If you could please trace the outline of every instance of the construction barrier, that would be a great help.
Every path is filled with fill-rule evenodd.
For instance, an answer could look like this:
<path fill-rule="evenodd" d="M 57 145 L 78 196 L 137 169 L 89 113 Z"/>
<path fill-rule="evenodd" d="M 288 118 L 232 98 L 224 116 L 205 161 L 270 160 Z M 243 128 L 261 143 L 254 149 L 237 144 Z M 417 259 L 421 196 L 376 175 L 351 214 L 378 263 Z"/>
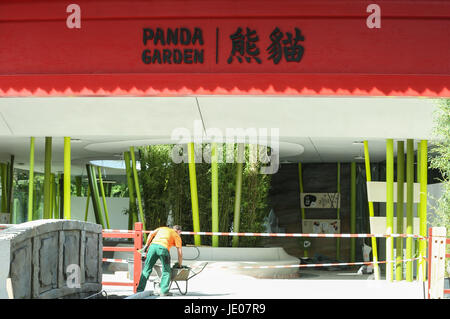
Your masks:
<path fill-rule="evenodd" d="M 447 245 L 450 245 L 450 239 L 446 237 L 446 227 L 434 227 L 429 229 L 428 236 L 429 237 L 428 246 L 428 299 L 443 299 L 445 294 L 450 294 L 450 289 L 444 289 L 445 272 L 446 258 L 450 258 L 450 254 L 445 253 Z"/>
<path fill-rule="evenodd" d="M 200 235 L 223 236 L 248 236 L 271 237 L 286 237 L 319 238 L 361 238 L 384 237 L 403 237 L 401 238 L 411 237 L 424 240 L 427 238 L 419 235 L 409 234 L 335 234 L 313 233 L 246 233 L 224 232 L 193 232 L 185 231 L 180 233 L 183 235 Z"/>
<path fill-rule="evenodd" d="M 133 286 L 133 292 L 136 293 L 142 269 L 141 259 L 141 255 L 140 251 L 143 246 L 143 224 L 140 222 L 136 222 L 133 230 L 129 231 L 115 230 L 103 230 L 102 233 L 103 238 L 128 238 L 133 239 L 134 245 L 133 247 L 112 247 L 104 246 L 102 251 L 133 252 L 134 261 L 134 267 L 133 282 L 102 282 L 103 285 L 122 286 Z"/>
<path fill-rule="evenodd" d="M 118 282 L 103 282 L 104 285 L 132 286 L 135 293 L 139 282 L 142 269 L 141 256 L 141 250 L 143 246 L 143 234 L 150 234 L 155 231 L 143 231 L 143 223 L 137 222 L 134 230 L 104 229 L 102 232 L 104 238 L 129 238 L 134 240 L 134 247 L 103 247 L 103 251 L 133 252 L 133 281 L 128 283 Z M 405 234 L 329 234 L 307 233 L 248 233 L 226 232 L 201 232 L 181 231 L 182 235 L 230 236 L 250 236 L 273 237 L 331 238 L 360 238 L 383 237 L 402 237 L 400 238 L 412 237 L 421 240 L 425 240 L 428 238 L 419 235 Z M 224 269 L 260 269 L 299 268 L 328 267 L 366 265 L 390 263 L 399 262 L 397 261 L 369 261 L 365 262 L 339 263 L 308 264 L 288 265 L 272 265 L 256 266 L 252 265 L 236 266 L 209 266 L 209 268 Z M 102 258 L 103 262 L 120 263 L 129 263 L 128 259 Z M 421 258 L 414 258 L 412 259 L 402 260 L 402 262 L 415 261 Z"/>

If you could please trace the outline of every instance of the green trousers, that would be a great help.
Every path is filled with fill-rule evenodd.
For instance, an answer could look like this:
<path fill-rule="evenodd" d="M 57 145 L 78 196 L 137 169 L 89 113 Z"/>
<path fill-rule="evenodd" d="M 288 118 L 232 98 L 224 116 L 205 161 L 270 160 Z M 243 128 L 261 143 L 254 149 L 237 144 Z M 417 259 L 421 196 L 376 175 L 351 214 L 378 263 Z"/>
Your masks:
<path fill-rule="evenodd" d="M 141 292 L 145 290 L 145 287 L 153 267 L 158 259 L 160 259 L 162 266 L 162 275 L 160 285 L 160 293 L 167 293 L 169 289 L 171 277 L 170 256 L 169 251 L 163 246 L 156 244 L 151 244 L 148 251 L 144 267 L 142 271 L 138 287 L 137 288 L 137 292 Z"/>

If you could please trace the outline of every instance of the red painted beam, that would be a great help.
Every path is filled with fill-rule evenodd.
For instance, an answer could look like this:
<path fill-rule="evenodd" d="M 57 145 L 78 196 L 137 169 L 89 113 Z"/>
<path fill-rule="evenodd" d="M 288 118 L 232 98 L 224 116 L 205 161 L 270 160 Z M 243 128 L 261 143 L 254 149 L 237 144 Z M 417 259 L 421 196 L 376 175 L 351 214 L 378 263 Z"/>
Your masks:
<path fill-rule="evenodd" d="M 133 238 L 134 236 L 134 234 L 130 233 L 110 233 L 104 232 L 103 234 L 102 232 L 102 237 L 105 238 Z"/>
<path fill-rule="evenodd" d="M 23 75 L 0 76 L 0 96 L 14 97 L 39 96 L 108 96 L 115 95 L 152 96 L 207 95 L 326 95 L 381 96 L 421 96 L 434 97 L 445 96 L 450 97 L 450 76 L 389 75 L 313 74 L 192 74 L 124 74 L 120 75 L 110 74 L 97 75 L 80 74 L 78 75 Z"/>
<path fill-rule="evenodd" d="M 212 94 L 239 95 L 331 95 L 450 97 L 450 1 L 404 1 L 382 0 L 376 2 L 381 8 L 381 29 L 371 29 L 366 26 L 368 1 L 308 1 L 304 0 L 262 1 L 249 0 L 239 1 L 211 0 L 175 1 L 77 1 L 81 8 L 82 29 L 69 29 L 66 25 L 66 1 L 26 1 L 0 2 L 0 97 L 23 96 L 92 96 L 115 95 L 172 96 Z M 278 27 L 285 33 L 299 28 L 304 36 L 304 53 L 300 62 L 293 63 L 283 60 L 277 64 L 270 60 L 271 33 Z M 181 27 L 202 29 L 204 43 L 187 46 L 165 46 L 143 42 L 143 28 L 167 30 Z M 227 62 L 232 50 L 231 35 L 240 27 L 258 32 L 261 63 L 249 63 Z M 204 50 L 203 62 L 196 64 L 160 63 L 154 58 L 151 63 L 144 63 L 142 56 L 145 50 L 154 51 L 174 48 Z"/>
<path fill-rule="evenodd" d="M 450 2 L 443 0 L 438 1 L 422 0 L 379 0 L 371 2 L 360 0 L 241 0 L 237 1 L 229 0 L 175 0 L 145 1 L 139 0 L 117 1 L 106 0 L 102 1 L 80 0 L 70 2 L 58 0 L 48 1 L 39 1 L 35 0 L 21 1 L 4 1 L 0 3 L 0 21 L 64 21 L 65 19 L 61 14 L 71 2 L 78 4 L 83 10 L 84 19 L 90 20 L 119 19 L 151 19 L 162 18 L 166 19 L 179 18 L 199 18 L 280 17 L 306 17 L 313 18 L 326 17 L 330 18 L 359 17 L 367 17 L 366 9 L 369 4 L 376 3 L 382 8 L 383 16 L 387 18 L 448 18 L 450 14 Z"/>

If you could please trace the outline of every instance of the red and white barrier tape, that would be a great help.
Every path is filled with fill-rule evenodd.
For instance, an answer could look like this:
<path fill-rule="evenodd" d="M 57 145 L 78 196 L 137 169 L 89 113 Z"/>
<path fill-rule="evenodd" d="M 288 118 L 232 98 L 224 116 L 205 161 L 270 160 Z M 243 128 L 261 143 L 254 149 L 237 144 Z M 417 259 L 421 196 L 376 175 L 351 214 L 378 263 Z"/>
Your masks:
<path fill-rule="evenodd" d="M 134 230 L 126 230 L 110 229 L 103 229 L 102 232 L 109 233 L 134 233 Z"/>
<path fill-rule="evenodd" d="M 375 261 L 362 262 L 340 263 L 333 263 L 311 264 L 304 264 L 284 265 L 280 265 L 248 266 L 225 266 L 221 265 L 215 266 L 214 263 L 210 264 L 207 268 L 216 269 L 272 269 L 295 268 L 303 268 L 326 267 L 349 266 L 367 265 L 376 264 L 394 263 L 403 262 L 412 262 L 421 258 L 413 258 L 411 259 L 406 259 L 398 261 L 397 260 L 387 261 Z M 103 262 L 124 263 L 131 263 L 125 259 L 114 259 L 102 258 Z"/>
<path fill-rule="evenodd" d="M 184 235 L 201 235 L 224 236 L 249 236 L 272 237 L 303 237 L 326 238 L 360 238 L 383 237 L 410 237 L 422 239 L 426 239 L 427 238 L 419 235 L 409 234 L 334 234 L 312 233 L 246 233 L 224 232 L 198 232 L 182 231 L 181 234 Z"/>
<path fill-rule="evenodd" d="M 115 259 L 107 258 L 103 258 L 102 261 L 104 262 L 119 263 L 128 263 L 130 262 L 125 259 Z"/>
<path fill-rule="evenodd" d="M 259 237 L 294 237 L 317 238 L 369 238 L 376 237 L 380 238 L 384 237 L 388 237 L 399 238 L 397 237 L 405 238 L 410 237 L 420 239 L 426 239 L 428 238 L 420 235 L 408 234 L 352 234 L 348 233 L 338 234 L 310 233 L 254 233 L 246 232 L 242 233 L 232 232 L 202 232 L 182 231 L 181 234 L 184 235 L 197 235 L 220 236 L 241 236 L 248 237 L 252 236 Z M 133 233 L 135 230 L 126 230 L 104 229 L 103 232 L 108 233 Z M 143 233 L 152 233 L 155 231 L 143 231 Z"/>

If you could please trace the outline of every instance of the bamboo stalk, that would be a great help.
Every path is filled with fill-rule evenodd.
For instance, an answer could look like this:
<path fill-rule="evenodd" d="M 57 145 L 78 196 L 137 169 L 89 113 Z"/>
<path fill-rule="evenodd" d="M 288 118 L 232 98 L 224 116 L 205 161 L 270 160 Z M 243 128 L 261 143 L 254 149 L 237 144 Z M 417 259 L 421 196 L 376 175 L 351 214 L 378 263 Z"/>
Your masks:
<path fill-rule="evenodd" d="M 337 164 L 337 192 L 339 195 L 340 196 L 341 189 L 340 188 L 340 173 L 341 165 L 339 161 Z M 336 238 L 336 260 L 340 260 L 340 238 Z M 340 220 L 340 201 L 339 204 L 337 207 L 337 219 Z"/>
<path fill-rule="evenodd" d="M 84 221 L 87 221 L 88 219 L 89 205 L 90 191 L 90 187 L 88 187 L 87 192 L 86 205 L 85 212 L 85 216 Z"/>
<path fill-rule="evenodd" d="M 3 163 L 0 164 L 1 170 L 1 177 L 2 191 L 2 195 L 1 208 L 3 213 L 7 213 L 7 168 L 7 164 Z"/>
<path fill-rule="evenodd" d="M 396 233 L 401 234 L 403 233 L 404 209 L 404 171 L 405 167 L 404 158 L 404 141 L 398 141 L 397 144 L 397 209 L 397 225 Z M 403 278 L 403 238 L 398 237 L 396 240 L 396 281 L 401 281 Z"/>
<path fill-rule="evenodd" d="M 414 202 L 413 204 L 414 196 L 414 139 L 407 139 L 407 157 L 406 170 L 407 190 L 406 213 L 407 223 L 406 234 L 413 234 L 413 224 L 414 214 L 413 210 Z M 411 260 L 413 256 L 413 237 L 406 237 L 406 259 Z M 413 265 L 412 261 L 406 261 L 406 281 L 411 282 L 413 281 Z"/>
<path fill-rule="evenodd" d="M 212 232 L 219 232 L 219 226 L 218 203 L 218 162 L 217 147 L 217 143 L 212 143 L 211 146 L 211 194 L 212 216 Z M 218 236 L 212 236 L 212 247 L 219 247 L 219 240 Z"/>
<path fill-rule="evenodd" d="M 64 219 L 64 173 L 60 173 L 62 174 L 58 174 L 59 181 L 58 184 L 58 199 L 59 213 L 59 217 L 60 219 Z"/>
<path fill-rule="evenodd" d="M 71 219 L 71 148 L 70 141 L 71 141 L 70 137 L 64 137 L 64 194 L 64 219 Z"/>
<path fill-rule="evenodd" d="M 234 213 L 233 232 L 239 232 L 240 220 L 240 216 L 242 189 L 243 160 L 244 153 L 244 149 L 245 145 L 240 142 L 237 146 L 237 157 L 238 159 L 236 165 L 236 175 L 235 196 L 234 209 Z M 238 236 L 234 236 L 232 240 L 232 247 L 238 247 L 239 241 Z"/>
<path fill-rule="evenodd" d="M 350 219 L 350 233 L 356 233 L 356 164 L 355 162 L 351 162 L 351 196 Z M 356 242 L 355 238 L 351 238 L 350 241 L 350 261 L 353 262 L 355 261 L 356 246 Z"/>
<path fill-rule="evenodd" d="M 8 168 L 7 180 L 8 184 L 7 197 L 7 210 L 9 214 L 10 212 L 10 223 L 12 223 L 14 219 L 12 207 L 13 188 L 14 174 L 14 155 L 11 155 L 10 160 L 10 162 Z"/>
<path fill-rule="evenodd" d="M 125 163 L 127 180 L 129 193 L 129 211 L 128 228 L 129 230 L 133 229 L 134 225 L 134 223 L 138 220 L 137 216 L 136 207 L 136 202 L 134 192 L 134 185 L 132 176 L 132 172 L 130 164 L 130 153 L 128 152 L 124 152 L 124 159 Z"/>
<path fill-rule="evenodd" d="M 31 136 L 30 141 L 30 155 L 29 174 L 28 195 L 28 221 L 32 221 L 33 219 L 33 206 L 34 184 L 34 164 L 35 142 L 35 138 Z"/>
<path fill-rule="evenodd" d="M 386 234 L 393 234 L 393 218 L 394 210 L 393 197 L 394 167 L 394 158 L 393 143 L 393 139 L 387 139 L 386 142 Z M 386 258 L 387 262 L 386 267 L 386 280 L 393 281 L 393 240 L 391 236 L 386 239 Z"/>
<path fill-rule="evenodd" d="M 427 140 L 421 140 L 420 145 L 420 206 L 420 212 L 419 216 L 420 220 L 420 224 L 419 235 L 426 237 L 427 235 L 427 156 L 428 158 L 427 149 Z M 426 264 L 427 246 L 425 240 L 421 240 L 419 243 L 419 258 L 418 263 L 419 273 L 419 277 L 422 281 L 426 281 Z"/>
<path fill-rule="evenodd" d="M 57 189 L 56 178 L 56 174 L 52 174 L 52 211 L 53 217 L 54 219 L 58 219 L 58 214 L 57 197 Z"/>
<path fill-rule="evenodd" d="M 192 207 L 193 229 L 194 232 L 200 232 L 199 211 L 198 199 L 197 186 L 197 182 L 195 162 L 195 152 L 194 143 L 188 143 L 188 147 L 189 177 L 190 183 L 191 205 Z M 194 241 L 196 246 L 201 246 L 201 239 L 200 235 L 194 235 Z"/>
<path fill-rule="evenodd" d="M 303 186 L 303 180 L 302 165 L 300 161 L 298 164 L 299 183 L 300 193 L 300 202 L 301 200 L 301 195 L 304 191 Z M 301 203 L 301 211 L 302 225 L 305 218 L 305 209 Z M 306 248 L 304 247 L 303 253 L 304 257 L 308 257 L 308 248 Z"/>
<path fill-rule="evenodd" d="M 377 242 L 375 237 L 371 238 L 372 249 L 372 253 L 374 265 L 374 274 L 375 280 L 379 280 L 379 272 L 378 257 Z M 366 178 L 367 182 L 371 182 L 371 174 L 370 161 L 368 145 L 368 141 L 364 141 L 365 164 L 366 172 Z M 368 203 L 369 209 L 369 217 L 374 217 L 374 211 L 373 202 L 369 201 Z"/>
<path fill-rule="evenodd" d="M 299 181 L 300 193 L 302 193 L 304 192 L 303 187 L 302 168 L 302 165 L 299 161 L 298 165 Z M 301 215 L 303 221 L 305 218 L 305 209 L 302 204 L 301 207 Z"/>
<path fill-rule="evenodd" d="M 109 230 L 110 228 L 109 217 L 108 212 L 107 205 L 106 201 L 104 188 L 101 171 L 101 169 L 99 166 L 97 167 L 98 171 L 99 180 L 100 190 L 102 197 L 104 212 L 105 216 L 106 226 Z"/>
<path fill-rule="evenodd" d="M 61 175 L 62 174 L 58 173 L 56 179 L 56 218 L 61 218 L 61 206 L 63 201 L 61 199 Z"/>
<path fill-rule="evenodd" d="M 44 206 L 43 219 L 49 219 L 51 214 L 50 207 L 51 209 L 51 173 L 52 151 L 52 137 L 45 137 L 45 147 L 44 170 Z"/>
<path fill-rule="evenodd" d="M 14 212 L 12 204 L 13 192 L 14 171 L 14 155 L 11 155 L 7 177 L 8 184 L 7 197 L 7 210 L 10 215 L 10 223 L 12 224 L 15 219 Z"/>
<path fill-rule="evenodd" d="M 97 184 L 96 176 L 94 167 L 88 164 L 86 165 L 89 184 L 89 186 L 91 190 L 91 197 L 93 206 L 94 214 L 96 218 L 96 223 L 100 224 L 104 229 L 106 227 L 105 226 L 100 206 L 99 194 Z"/>
<path fill-rule="evenodd" d="M 50 200 L 49 215 L 49 219 L 53 218 L 53 211 L 54 207 L 53 203 L 54 191 L 53 183 L 54 185 L 54 174 L 50 174 Z"/>
<path fill-rule="evenodd" d="M 145 220 L 145 216 L 144 216 L 141 198 L 140 187 L 139 182 L 136 165 L 135 155 L 133 146 L 130 147 L 130 152 L 132 164 L 132 168 L 134 179 L 136 196 L 137 198 L 138 207 L 141 221 L 143 224 L 143 230 L 146 230 Z"/>

